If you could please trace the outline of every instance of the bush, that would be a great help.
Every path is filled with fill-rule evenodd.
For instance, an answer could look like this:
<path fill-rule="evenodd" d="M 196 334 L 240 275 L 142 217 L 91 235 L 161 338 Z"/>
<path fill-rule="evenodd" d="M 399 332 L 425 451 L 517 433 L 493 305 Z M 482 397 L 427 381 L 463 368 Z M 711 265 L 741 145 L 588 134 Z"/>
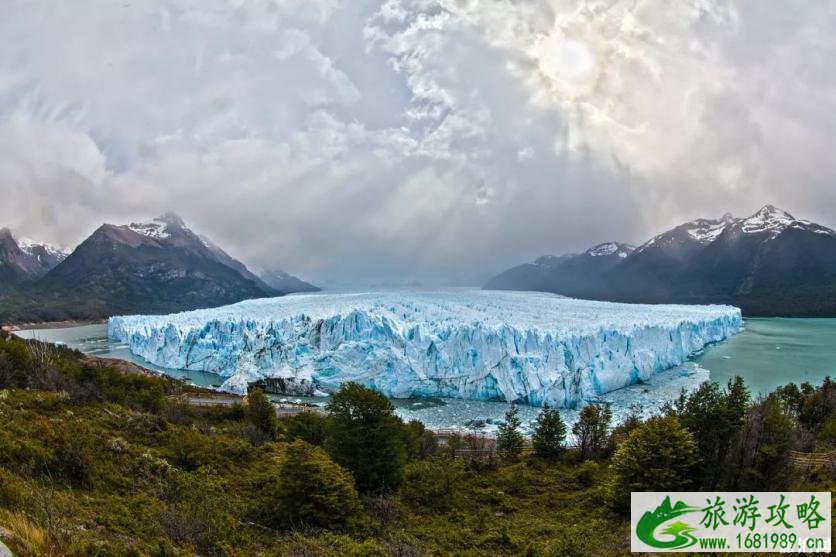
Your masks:
<path fill-rule="evenodd" d="M 595 484 L 598 475 L 600 471 L 600 465 L 594 461 L 584 461 L 575 468 L 575 480 L 580 488 L 585 488 L 590 487 Z"/>
<path fill-rule="evenodd" d="M 261 511 L 262 520 L 269 526 L 281 528 L 294 528 L 307 527 L 337 529 L 351 529 L 356 525 L 361 514 L 361 506 L 350 475 L 330 459 L 324 451 L 300 440 L 289 445 L 271 481 L 264 489 L 265 498 Z"/>
<path fill-rule="evenodd" d="M 537 418 L 534 431 L 532 438 L 532 443 L 536 454 L 542 458 L 551 459 L 557 458 L 563 450 L 566 434 L 566 427 L 561 419 L 559 411 L 554 408 L 550 408 L 546 403 Z"/>
<path fill-rule="evenodd" d="M 207 466 L 198 471 L 190 473 L 175 471 L 169 474 L 163 498 L 164 508 L 160 522 L 163 531 L 174 543 L 192 545 L 202 554 L 215 555 L 229 554 L 222 549 L 238 526 L 233 514 L 236 509 L 229 504 L 229 484 Z"/>
<path fill-rule="evenodd" d="M 462 464 L 458 461 L 446 458 L 438 458 L 410 463 L 406 468 L 404 474 L 404 483 L 400 491 L 401 500 L 409 506 L 424 512 L 446 513 L 452 510 L 458 495 L 460 482 L 464 473 Z"/>
<path fill-rule="evenodd" d="M 105 401 L 123 405 L 127 407 L 152 413 L 160 413 L 166 404 L 165 395 L 165 381 L 160 378 L 134 374 L 126 374 L 111 367 L 105 367 L 82 364 L 68 367 L 67 372 L 73 380 L 69 389 L 73 399 L 79 402 L 98 401 Z"/>
<path fill-rule="evenodd" d="M 211 450 L 208 438 L 196 431 L 186 429 L 184 430 L 172 431 L 169 436 L 167 455 L 173 465 L 186 471 L 194 471 L 212 461 L 215 453 Z"/>
<path fill-rule="evenodd" d="M 408 453 L 405 427 L 402 421 L 394 415 L 394 409 L 388 399 L 379 393 L 355 383 L 347 383 L 329 399 L 328 408 L 331 414 L 327 429 L 325 447 L 335 462 L 349 470 L 355 478 L 358 490 L 362 493 L 385 493 L 398 487 L 402 480 L 403 468 L 406 462 Z"/>
<path fill-rule="evenodd" d="M 631 433 L 625 442 L 621 444 L 612 461 L 613 480 L 610 488 L 609 497 L 611 505 L 620 511 L 629 508 L 630 493 L 634 491 L 681 491 L 691 485 L 691 476 L 698 459 L 696 444 L 690 432 L 680 424 L 675 415 L 652 418 Z"/>

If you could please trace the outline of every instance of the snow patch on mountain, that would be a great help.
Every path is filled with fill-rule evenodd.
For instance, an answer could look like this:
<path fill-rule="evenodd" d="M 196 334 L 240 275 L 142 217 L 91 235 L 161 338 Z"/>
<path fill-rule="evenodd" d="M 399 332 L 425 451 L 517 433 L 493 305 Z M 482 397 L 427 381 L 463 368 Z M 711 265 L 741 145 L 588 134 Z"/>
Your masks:
<path fill-rule="evenodd" d="M 154 221 L 146 223 L 130 223 L 127 227 L 131 230 L 141 235 L 155 239 L 166 239 L 170 237 L 170 235 L 167 231 L 168 225 L 155 219 Z"/>
<path fill-rule="evenodd" d="M 690 237 L 702 244 L 706 245 L 712 242 L 723 233 L 728 226 L 736 221 L 732 215 L 728 213 L 720 219 L 698 219 L 686 224 L 685 228 Z"/>
<path fill-rule="evenodd" d="M 16 240 L 19 247 L 25 254 L 36 257 L 39 262 L 44 255 L 52 257 L 60 261 L 64 259 L 69 255 L 70 251 L 62 247 L 59 247 L 45 242 L 41 242 L 25 237 L 19 237 Z"/>
<path fill-rule="evenodd" d="M 767 205 L 750 217 L 742 221 L 740 225 L 744 233 L 755 234 L 768 233 L 771 238 L 775 237 L 797 221 L 792 215 L 771 205 Z"/>
<path fill-rule="evenodd" d="M 229 378 L 222 388 L 240 392 L 252 381 L 262 378 L 282 378 L 290 393 L 332 392 L 345 382 L 356 381 L 394 397 L 431 396 L 504 401 L 574 407 L 593 397 L 636 383 L 683 362 L 707 344 L 735 335 L 742 323 L 740 310 L 729 306 L 633 305 L 569 299 L 549 294 L 514 292 L 448 291 L 308 295 L 247 301 L 224 307 L 165 316 L 124 316 L 109 319 L 108 336 L 128 344 L 133 353 L 156 365 L 172 369 L 207 370 Z"/>
<path fill-rule="evenodd" d="M 808 231 L 813 233 L 831 236 L 836 236 L 836 231 L 821 225 L 805 220 L 798 220 L 791 225 L 791 228 Z"/>
<path fill-rule="evenodd" d="M 621 258 L 625 258 L 636 249 L 634 246 L 612 242 L 609 242 L 600 244 L 586 251 L 589 256 L 595 257 L 608 256 L 616 254 Z"/>

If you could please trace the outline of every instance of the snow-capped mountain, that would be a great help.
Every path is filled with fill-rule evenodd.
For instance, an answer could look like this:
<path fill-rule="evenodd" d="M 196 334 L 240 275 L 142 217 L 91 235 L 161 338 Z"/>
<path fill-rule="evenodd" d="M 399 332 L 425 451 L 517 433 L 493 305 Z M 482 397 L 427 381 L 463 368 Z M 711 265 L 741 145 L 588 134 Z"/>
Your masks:
<path fill-rule="evenodd" d="M 502 273 L 487 283 L 484 288 L 547 291 L 596 299 L 638 302 L 729 303 L 743 308 L 749 315 L 803 315 L 836 316 L 836 232 L 825 226 L 796 218 L 786 211 L 767 205 L 749 217 L 736 218 L 729 214 L 717 219 L 699 219 L 682 224 L 651 239 L 608 267 L 572 269 L 572 264 L 579 256 L 549 257 L 556 263 L 549 267 L 533 264 L 519 266 Z M 597 246 L 586 253 L 616 251 L 611 247 Z M 519 280 L 523 269 L 536 276 L 536 280 Z"/>
<path fill-rule="evenodd" d="M 8 228 L 1 228 L 0 233 L 0 288 L 6 287 L 26 281 L 34 280 L 42 276 L 66 258 L 68 254 L 62 249 L 47 244 L 24 238 L 16 238 Z"/>
<path fill-rule="evenodd" d="M 537 259 L 534 263 L 521 265 L 508 270 L 495 277 L 484 286 L 488 289 L 550 291 L 572 296 L 583 297 L 591 296 L 601 287 L 594 278 L 603 276 L 612 268 L 627 258 L 635 250 L 635 246 L 614 242 L 607 242 L 595 246 L 579 254 L 568 254 L 561 256 L 544 256 Z"/>

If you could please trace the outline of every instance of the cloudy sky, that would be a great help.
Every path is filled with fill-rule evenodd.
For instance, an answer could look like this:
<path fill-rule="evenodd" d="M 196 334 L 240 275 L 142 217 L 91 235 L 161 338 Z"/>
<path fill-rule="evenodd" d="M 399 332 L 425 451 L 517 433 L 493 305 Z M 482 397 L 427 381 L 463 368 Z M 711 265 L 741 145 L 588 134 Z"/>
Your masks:
<path fill-rule="evenodd" d="M 256 266 L 274 264 L 321 283 L 409 280 L 475 282 L 503 268 L 541 254 L 580 250 L 610 239 L 638 242 L 680 221 L 730 212 L 745 216 L 768 202 L 827 225 L 836 225 L 836 67 L 836 2 L 828 0 L 588 0 L 4 0 L 0 5 L 0 223 L 28 236 L 73 246 L 104 221 L 120 224 L 172 210 L 244 261 Z"/>

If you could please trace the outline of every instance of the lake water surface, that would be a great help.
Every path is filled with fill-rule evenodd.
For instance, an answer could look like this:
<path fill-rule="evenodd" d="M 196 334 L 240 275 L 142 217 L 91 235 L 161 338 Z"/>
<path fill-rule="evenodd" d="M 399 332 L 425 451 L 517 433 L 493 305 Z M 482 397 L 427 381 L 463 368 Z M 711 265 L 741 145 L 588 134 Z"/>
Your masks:
<path fill-rule="evenodd" d="M 605 395 L 602 399 L 612 404 L 616 421 L 633 405 L 641 406 L 645 414 L 652 413 L 663 403 L 676 397 L 682 388 L 690 389 L 709 378 L 724 385 L 735 374 L 743 377 L 753 394 L 767 393 L 779 386 L 791 382 L 819 383 L 827 375 L 836 376 L 836 319 L 746 319 L 744 331 L 730 339 L 707 348 L 690 362 L 656 376 L 647 384 L 633 386 Z M 60 343 L 95 356 L 124 359 L 202 387 L 219 386 L 224 380 L 214 373 L 161 369 L 130 353 L 127 345 L 108 340 L 105 324 L 67 328 L 18 331 L 19 336 Z M 485 424 L 485 429 L 493 429 L 495 421 L 501 419 L 508 407 L 507 403 L 448 399 L 407 399 L 393 401 L 399 415 L 406 419 L 417 419 L 434 428 L 465 427 L 474 423 Z M 521 419 L 527 426 L 540 409 L 522 406 L 520 410 Z M 565 421 L 572 423 L 577 415 L 577 411 L 562 411 Z M 323 404 L 323 398 L 304 400 Z"/>

